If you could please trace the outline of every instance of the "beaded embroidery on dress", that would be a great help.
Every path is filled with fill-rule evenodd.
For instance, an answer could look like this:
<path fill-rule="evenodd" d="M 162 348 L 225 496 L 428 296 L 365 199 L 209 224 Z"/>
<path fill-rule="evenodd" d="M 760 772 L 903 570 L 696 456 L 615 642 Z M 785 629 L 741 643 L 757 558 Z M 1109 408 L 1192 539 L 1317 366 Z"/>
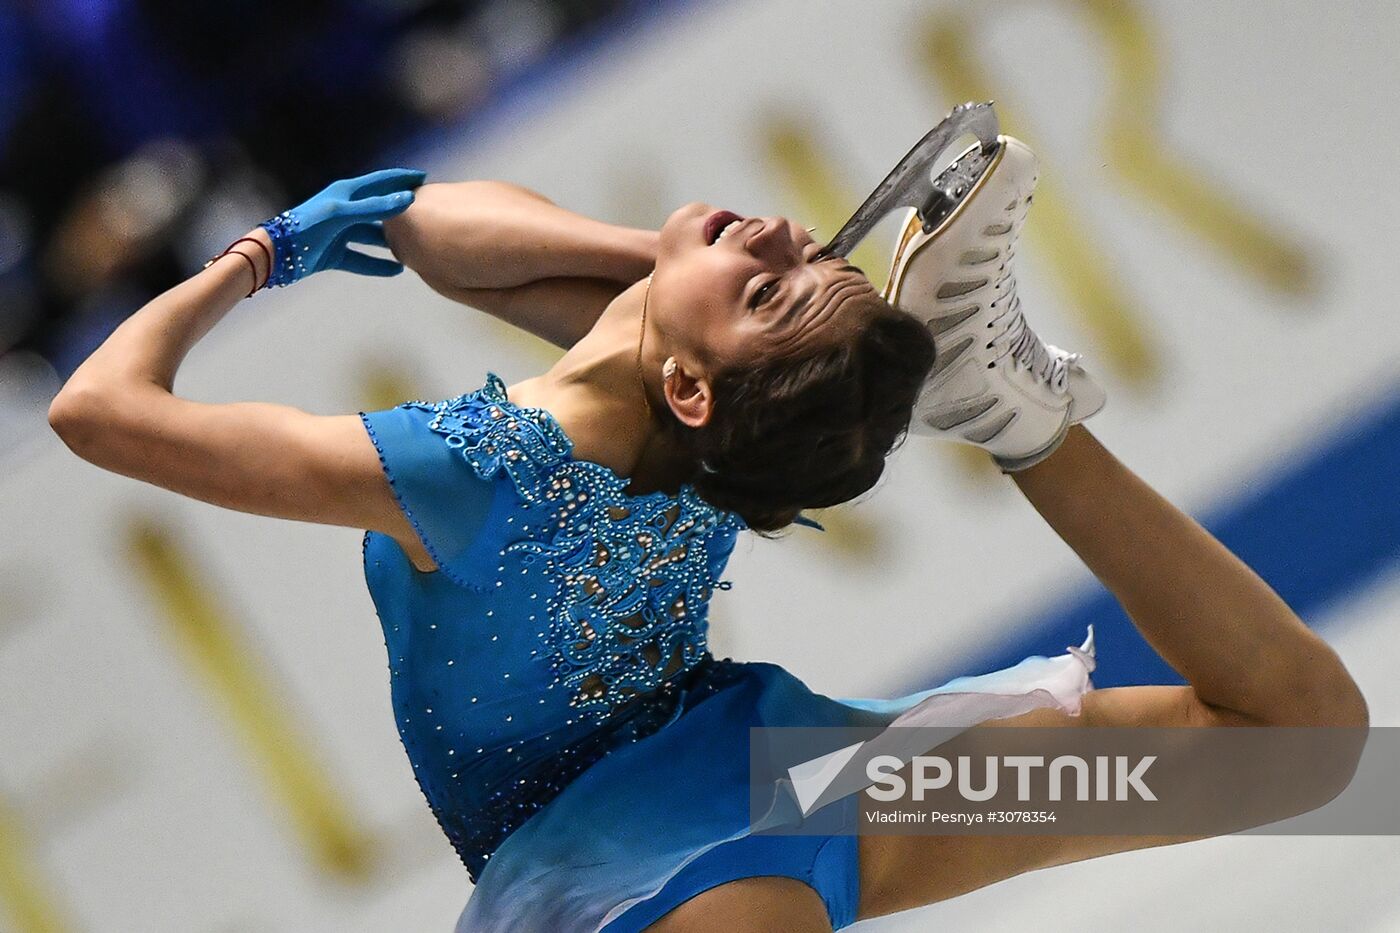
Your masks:
<path fill-rule="evenodd" d="M 716 578 L 703 542 L 717 531 L 738 532 L 744 525 L 737 516 L 709 505 L 688 485 L 673 496 L 660 492 L 637 496 L 626 493 L 627 481 L 602 464 L 572 459 L 572 442 L 549 412 L 510 403 L 504 383 L 493 372 L 480 390 L 437 403 L 413 402 L 407 405 L 435 413 L 429 427 L 463 455 L 483 480 L 504 471 L 535 514 L 521 529 L 527 536 L 506 546 L 505 551 L 519 553 L 527 565 L 540 565 L 553 580 L 555 590 L 547 605 L 549 623 L 545 635 L 557 681 L 573 691 L 572 706 L 601 718 L 695 666 L 707 653 L 706 627 L 707 603 L 714 590 L 730 587 Z"/>

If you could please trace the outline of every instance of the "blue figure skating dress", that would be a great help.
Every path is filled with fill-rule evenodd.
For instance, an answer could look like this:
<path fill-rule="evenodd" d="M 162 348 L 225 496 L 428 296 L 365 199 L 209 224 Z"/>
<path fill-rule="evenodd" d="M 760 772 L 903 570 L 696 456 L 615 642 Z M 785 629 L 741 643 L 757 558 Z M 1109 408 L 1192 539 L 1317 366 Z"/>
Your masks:
<path fill-rule="evenodd" d="M 512 404 L 500 379 L 491 374 L 483 388 L 457 398 L 361 414 L 400 505 L 439 569 L 418 571 L 391 537 L 372 532 L 365 536 L 364 567 L 387 647 L 393 708 L 404 747 L 429 805 L 475 885 L 457 928 L 464 933 L 633 933 L 707 888 L 743 877 L 781 875 L 805 881 L 824 899 L 835 929 L 854 923 L 858 902 L 854 793 L 820 812 L 832 823 L 830 833 L 780 836 L 754 832 L 751 822 L 749 729 L 756 726 L 965 726 L 1051 704 L 1076 713 L 1094 661 L 1085 651 L 1027 659 L 1013 668 L 893 700 L 837 700 L 814 692 L 780 666 L 714 658 L 706 644 L 707 608 L 743 524 L 734 514 L 713 508 L 687 486 L 675 494 L 628 495 L 627 481 L 602 465 L 573 458 L 571 441 L 549 412 Z M 773 783 L 774 813 L 787 789 Z"/>

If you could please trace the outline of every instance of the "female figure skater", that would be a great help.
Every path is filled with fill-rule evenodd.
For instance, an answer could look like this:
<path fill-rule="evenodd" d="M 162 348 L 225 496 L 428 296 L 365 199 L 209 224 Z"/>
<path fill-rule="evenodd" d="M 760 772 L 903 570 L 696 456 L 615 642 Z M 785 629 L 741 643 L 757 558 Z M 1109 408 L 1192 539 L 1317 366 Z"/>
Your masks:
<path fill-rule="evenodd" d="M 394 169 L 339 183 L 251 233 L 205 269 L 131 316 L 73 375 L 50 409 L 52 426 L 76 453 L 102 467 L 232 509 L 367 529 L 363 564 L 387 643 L 395 717 L 422 791 L 477 885 L 459 924 L 460 931 L 822 931 L 954 896 L 1028 870 L 1173 840 L 1165 837 L 857 835 L 859 794 L 839 800 L 827 835 L 755 835 L 749 822 L 748 730 L 752 726 L 892 725 L 1122 725 L 1365 725 L 1366 703 L 1336 655 L 1245 565 L 1109 454 L 1081 424 L 1104 400 L 1074 355 L 1043 344 L 1026 324 L 1014 292 L 1010 255 L 1035 178 L 1030 152 L 1008 139 L 1002 159 L 958 210 L 929 234 L 912 221 L 897 251 L 889 305 L 858 270 L 824 254 L 798 224 L 685 205 L 657 233 L 616 228 L 568 213 L 535 194 L 499 182 L 424 186 L 422 174 Z M 813 692 L 780 666 L 715 659 L 704 645 L 707 605 L 740 529 L 781 530 L 807 509 L 846 501 L 870 489 L 913 417 L 918 427 L 987 449 L 1033 505 L 1121 601 L 1147 639 L 1191 684 L 1088 691 L 1093 656 L 1079 649 L 894 701 L 838 701 Z M 251 290 L 332 268 L 373 275 L 397 274 L 400 264 L 348 250 L 347 243 L 387 244 L 434 287 L 570 348 L 545 374 L 506 388 L 496 376 L 459 398 L 326 418 L 271 404 L 201 404 L 172 394 L 175 372 L 189 348 Z"/>

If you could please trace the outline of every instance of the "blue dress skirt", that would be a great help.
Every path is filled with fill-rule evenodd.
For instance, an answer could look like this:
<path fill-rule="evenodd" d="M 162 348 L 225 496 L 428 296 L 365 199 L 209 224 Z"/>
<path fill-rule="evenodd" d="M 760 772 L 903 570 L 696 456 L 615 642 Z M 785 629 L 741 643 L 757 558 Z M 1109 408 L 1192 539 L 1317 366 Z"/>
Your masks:
<path fill-rule="evenodd" d="M 835 929 L 854 923 L 859 905 L 855 792 L 809 812 L 789 779 L 754 782 L 750 759 L 751 726 L 963 727 L 1052 705 L 1076 714 L 1094 664 L 1091 645 L 1052 658 L 1030 657 L 1014 667 L 892 700 L 834 699 L 815 692 L 779 665 L 714 658 L 705 644 L 708 605 L 743 522 L 706 504 L 689 486 L 675 494 L 630 495 L 625 480 L 599 464 L 575 459 L 567 435 L 549 413 L 509 402 L 504 384 L 491 374 L 482 388 L 456 398 L 361 414 L 397 499 L 439 569 L 418 572 L 392 538 L 372 532 L 365 535 L 364 568 L 388 649 L 392 700 L 399 733 L 424 796 L 475 885 L 457 927 L 459 933 L 639 931 L 700 892 L 734 879 L 777 875 L 800 879 L 822 896 Z M 770 835 L 761 830 L 800 825 L 802 834 Z"/>

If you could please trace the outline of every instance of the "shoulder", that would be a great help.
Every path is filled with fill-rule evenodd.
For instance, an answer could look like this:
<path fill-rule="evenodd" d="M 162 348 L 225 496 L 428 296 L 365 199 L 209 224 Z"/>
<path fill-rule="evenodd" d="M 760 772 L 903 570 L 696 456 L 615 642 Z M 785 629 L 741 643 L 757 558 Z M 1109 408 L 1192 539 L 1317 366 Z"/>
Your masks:
<path fill-rule="evenodd" d="M 497 535 L 491 531 L 523 501 L 536 501 L 550 474 L 570 458 L 569 441 L 547 415 L 510 404 L 502 381 L 492 373 L 483 388 L 438 402 L 411 401 L 383 410 L 358 415 L 379 457 L 380 464 L 398 506 L 414 532 L 403 543 L 412 554 L 420 553 L 458 582 L 479 584 L 488 560 L 482 555 Z"/>
<path fill-rule="evenodd" d="M 459 454 L 480 479 L 491 479 L 503 474 L 508 477 L 522 494 L 533 491 L 548 473 L 572 457 L 572 444 L 553 417 L 543 410 L 516 405 L 508 399 L 504 382 L 491 372 L 482 388 L 456 397 L 436 402 L 411 401 L 398 407 L 410 419 L 418 424 L 423 442 L 440 444 Z"/>

